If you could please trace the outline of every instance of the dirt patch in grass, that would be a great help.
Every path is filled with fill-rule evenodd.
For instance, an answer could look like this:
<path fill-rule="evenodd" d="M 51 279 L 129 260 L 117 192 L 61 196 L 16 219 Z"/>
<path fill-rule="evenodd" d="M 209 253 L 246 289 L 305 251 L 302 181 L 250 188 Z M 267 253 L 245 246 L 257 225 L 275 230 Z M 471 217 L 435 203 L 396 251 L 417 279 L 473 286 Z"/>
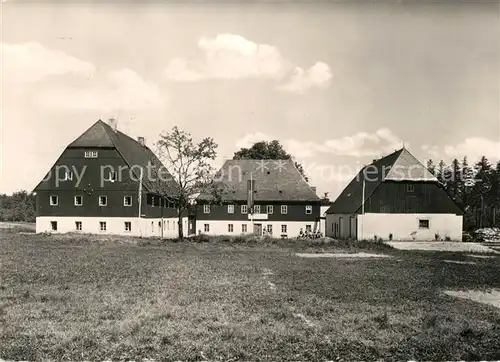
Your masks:
<path fill-rule="evenodd" d="M 444 293 L 450 296 L 466 299 L 476 302 L 491 305 L 497 308 L 500 308 L 500 290 L 482 291 L 476 291 L 471 290 L 467 291 L 445 291 Z"/>
<path fill-rule="evenodd" d="M 449 263 L 459 264 L 470 265 L 476 265 L 476 263 L 474 262 L 468 261 L 452 260 L 443 260 L 444 262 Z"/>
<path fill-rule="evenodd" d="M 475 243 L 451 242 L 444 242 L 434 241 L 432 242 L 387 242 L 387 244 L 399 250 L 412 250 L 435 251 L 464 252 L 475 253 L 497 253 L 496 251 L 488 247 Z"/>
<path fill-rule="evenodd" d="M 299 257 L 308 258 L 390 258 L 390 255 L 380 254 L 373 254 L 360 252 L 358 253 L 296 253 L 295 255 Z"/>

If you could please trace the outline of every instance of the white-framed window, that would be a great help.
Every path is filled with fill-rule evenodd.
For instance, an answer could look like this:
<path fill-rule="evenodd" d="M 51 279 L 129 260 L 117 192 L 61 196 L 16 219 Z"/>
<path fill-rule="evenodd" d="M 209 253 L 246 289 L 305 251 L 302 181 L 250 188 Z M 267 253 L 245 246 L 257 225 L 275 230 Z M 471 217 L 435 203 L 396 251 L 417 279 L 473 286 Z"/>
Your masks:
<path fill-rule="evenodd" d="M 75 228 L 77 231 L 81 231 L 82 229 L 82 222 L 80 221 L 75 221 Z"/>
<path fill-rule="evenodd" d="M 267 232 L 271 234 L 272 234 L 273 230 L 272 224 L 268 224 L 267 227 Z"/>
<path fill-rule="evenodd" d="M 50 222 L 51 224 L 51 230 L 53 231 L 57 231 L 57 225 L 58 227 L 57 222 L 58 221 L 52 221 Z"/>
<path fill-rule="evenodd" d="M 74 205 L 77 206 L 82 206 L 83 204 L 83 196 L 79 195 L 78 195 L 74 197 Z"/>
<path fill-rule="evenodd" d="M 234 230 L 233 224 L 228 224 L 228 232 L 233 232 Z"/>
<path fill-rule="evenodd" d="M 99 206 L 107 206 L 107 196 L 99 196 Z"/>
<path fill-rule="evenodd" d="M 274 205 L 267 205 L 267 214 L 273 214 L 274 209 L 273 206 Z"/>
<path fill-rule="evenodd" d="M 204 206 L 203 204 L 203 212 L 207 214 L 210 213 L 210 205 L 205 204 Z"/>
<path fill-rule="evenodd" d="M 97 158 L 98 156 L 98 152 L 96 151 L 85 151 L 84 156 L 86 158 Z"/>
<path fill-rule="evenodd" d="M 106 231 L 107 227 L 107 223 L 103 221 L 101 221 L 100 223 L 99 221 L 100 231 Z"/>
<path fill-rule="evenodd" d="M 124 196 L 124 206 L 132 206 L 132 197 L 130 196 Z"/>
<path fill-rule="evenodd" d="M 288 205 L 281 205 L 281 214 L 287 214 L 288 209 L 287 206 Z"/>
<path fill-rule="evenodd" d="M 415 186 L 412 184 L 408 184 L 407 187 L 407 192 L 414 192 L 415 190 Z"/>
<path fill-rule="evenodd" d="M 124 221 L 125 232 L 131 232 L 131 223 L 130 221 L 126 221 L 125 223 Z"/>
<path fill-rule="evenodd" d="M 65 174 L 64 181 L 73 180 L 73 172 L 71 171 L 66 171 Z"/>
<path fill-rule="evenodd" d="M 241 205 L 241 214 L 247 214 L 248 212 L 248 210 L 247 205 Z"/>
<path fill-rule="evenodd" d="M 109 180 L 113 182 L 117 181 L 117 172 L 113 171 L 111 171 L 109 176 Z"/>
<path fill-rule="evenodd" d="M 281 232 L 286 234 L 287 232 L 287 226 L 288 225 L 284 224 L 282 225 L 281 226 Z"/>
<path fill-rule="evenodd" d="M 247 231 L 247 225 L 245 224 L 240 225 L 242 226 L 242 233 L 246 233 Z"/>
<path fill-rule="evenodd" d="M 305 208 L 305 214 L 312 214 L 312 206 L 310 205 L 306 205 Z"/>
<path fill-rule="evenodd" d="M 419 219 L 419 223 L 418 225 L 419 229 L 429 229 L 430 225 L 430 223 L 429 219 Z"/>
<path fill-rule="evenodd" d="M 57 206 L 58 204 L 58 196 L 56 195 L 51 195 L 50 198 L 50 205 L 53 206 Z"/>
<path fill-rule="evenodd" d="M 209 232 L 210 231 L 209 224 L 204 224 L 204 230 L 205 232 Z"/>
<path fill-rule="evenodd" d="M 310 224 L 309 224 L 307 225 L 306 226 L 306 232 L 311 232 L 312 230 L 312 228 Z"/>
<path fill-rule="evenodd" d="M 260 205 L 254 205 L 253 208 L 254 214 L 259 214 L 260 212 Z"/>
<path fill-rule="evenodd" d="M 227 210 L 228 214 L 234 214 L 234 205 L 230 205 L 232 204 L 228 205 L 227 206 Z"/>

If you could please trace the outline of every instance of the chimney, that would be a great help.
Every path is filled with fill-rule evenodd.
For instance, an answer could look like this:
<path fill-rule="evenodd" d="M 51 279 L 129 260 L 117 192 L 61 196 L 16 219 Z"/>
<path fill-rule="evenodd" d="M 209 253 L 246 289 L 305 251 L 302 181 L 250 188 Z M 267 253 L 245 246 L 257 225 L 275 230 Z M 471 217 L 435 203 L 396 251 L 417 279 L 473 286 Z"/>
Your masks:
<path fill-rule="evenodd" d="M 108 124 L 112 129 L 115 132 L 117 132 L 117 123 L 118 123 L 117 119 L 113 118 L 109 118 L 108 120 Z"/>
<path fill-rule="evenodd" d="M 142 146 L 145 146 L 145 141 L 144 137 L 139 137 L 141 136 L 137 137 L 137 139 L 138 143 Z"/>

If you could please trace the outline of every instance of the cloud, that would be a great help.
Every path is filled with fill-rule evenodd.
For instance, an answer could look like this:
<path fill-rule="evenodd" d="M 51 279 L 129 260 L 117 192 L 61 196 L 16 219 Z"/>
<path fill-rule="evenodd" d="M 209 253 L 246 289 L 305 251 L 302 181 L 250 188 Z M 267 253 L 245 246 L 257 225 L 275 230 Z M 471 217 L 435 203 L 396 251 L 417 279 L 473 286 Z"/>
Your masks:
<path fill-rule="evenodd" d="M 142 109 L 163 107 L 165 104 L 165 99 L 162 95 L 159 89 L 155 84 L 147 82 L 135 72 L 126 68 L 110 72 L 104 80 L 97 84 L 90 84 L 78 89 L 69 89 L 66 87 L 56 87 L 47 89 L 40 93 L 37 99 L 38 103 L 48 108 L 72 110 L 90 110 L 109 111 L 138 110 Z"/>
<path fill-rule="evenodd" d="M 204 37 L 199 40 L 198 47 L 203 53 L 203 58 L 196 60 L 188 60 L 181 58 L 172 58 L 164 72 L 165 77 L 170 80 L 180 82 L 192 82 L 217 79 L 221 80 L 264 79 L 285 83 L 277 87 L 277 89 L 301 94 L 310 88 L 317 87 L 323 88 L 327 87 L 332 76 L 329 66 L 322 62 L 318 62 L 306 70 L 298 66 L 294 66 L 290 61 L 283 57 L 278 48 L 267 44 L 258 44 L 238 35 L 230 34 L 220 34 L 213 38 Z"/>
<path fill-rule="evenodd" d="M 2 43 L 0 47 L 0 56 L 2 60 L 2 81 L 28 83 L 41 81 L 50 77 L 69 73 L 86 74 L 93 73 L 95 69 L 94 65 L 88 62 L 78 59 L 59 50 L 53 50 L 43 47 L 40 43 L 30 42 L 29 43 L 15 44 Z"/>
<path fill-rule="evenodd" d="M 460 160 L 465 156 L 469 159 L 470 162 L 475 162 L 480 159 L 480 157 L 485 156 L 492 161 L 498 161 L 500 158 L 500 141 L 496 141 L 481 137 L 470 137 L 454 145 L 447 145 L 440 147 L 433 145 L 424 145 L 420 148 L 426 152 L 434 159 L 443 159 L 449 161 L 452 159 L 456 158 Z"/>
<path fill-rule="evenodd" d="M 278 89 L 294 93 L 302 94 L 311 88 L 315 87 L 322 88 L 327 88 L 330 84 L 332 74 L 329 66 L 325 63 L 321 62 L 317 62 L 317 63 L 305 71 L 301 67 L 296 67 L 288 82 L 282 85 L 277 86 Z"/>
<path fill-rule="evenodd" d="M 402 141 L 388 129 L 383 128 L 378 130 L 374 133 L 360 132 L 350 136 L 346 136 L 339 138 L 331 139 L 321 142 L 301 141 L 293 139 L 279 140 L 290 154 L 300 159 L 313 157 L 320 153 L 341 156 L 364 157 L 378 157 L 392 152 L 402 147 Z M 258 132 L 249 134 L 236 142 L 236 148 L 251 147 L 255 142 L 262 141 L 270 141 L 274 139 L 280 139 L 269 135 Z"/>

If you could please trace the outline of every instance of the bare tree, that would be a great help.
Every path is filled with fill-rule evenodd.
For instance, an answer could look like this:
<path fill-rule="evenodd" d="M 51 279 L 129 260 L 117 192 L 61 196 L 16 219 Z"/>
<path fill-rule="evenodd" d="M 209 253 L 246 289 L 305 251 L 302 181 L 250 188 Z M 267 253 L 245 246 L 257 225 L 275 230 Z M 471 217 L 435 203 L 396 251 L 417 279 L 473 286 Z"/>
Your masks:
<path fill-rule="evenodd" d="M 156 161 L 151 162 L 151 175 L 147 175 L 154 184 L 156 192 L 162 200 L 160 204 L 162 211 L 162 217 L 166 201 L 176 206 L 178 221 L 178 237 L 183 239 L 183 228 L 182 219 L 196 199 L 199 194 L 212 195 L 213 200 L 220 199 L 222 189 L 219 184 L 214 181 L 214 169 L 210 164 L 217 156 L 216 150 L 218 146 L 212 138 L 205 138 L 198 143 L 194 142 L 190 134 L 175 127 L 171 131 L 160 135 L 160 139 L 155 145 L 157 158 L 153 155 Z"/>

